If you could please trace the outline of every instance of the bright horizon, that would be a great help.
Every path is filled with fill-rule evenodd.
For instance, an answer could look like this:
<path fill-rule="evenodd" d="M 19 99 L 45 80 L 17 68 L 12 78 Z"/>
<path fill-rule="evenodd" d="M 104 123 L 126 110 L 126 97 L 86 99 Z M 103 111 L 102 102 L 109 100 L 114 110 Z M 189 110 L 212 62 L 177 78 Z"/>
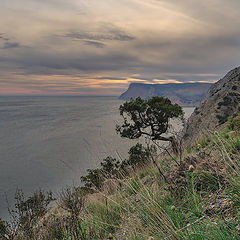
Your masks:
<path fill-rule="evenodd" d="M 149 83 L 151 84 L 193 82 L 215 82 L 230 70 L 240 65 L 240 31 L 238 27 L 240 20 L 240 2 L 236 0 L 211 0 L 198 2 L 191 0 L 175 0 L 171 1 L 163 0 L 97 0 L 71 0 L 67 1 L 59 0 L 24 0 L 12 1 L 2 0 L 0 10 L 0 95 L 53 95 L 118 96 L 127 89 L 129 84 L 133 82 Z"/>

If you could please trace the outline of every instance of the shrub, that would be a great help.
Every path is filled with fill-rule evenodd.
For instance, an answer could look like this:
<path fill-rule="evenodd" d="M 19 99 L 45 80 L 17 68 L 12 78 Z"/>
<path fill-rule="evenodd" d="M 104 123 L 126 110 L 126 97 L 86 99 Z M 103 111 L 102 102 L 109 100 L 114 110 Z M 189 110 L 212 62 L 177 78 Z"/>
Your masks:
<path fill-rule="evenodd" d="M 226 122 L 228 118 L 228 116 L 226 115 L 223 116 L 218 114 L 216 116 L 217 120 L 218 118 L 219 124 L 222 124 Z"/>
<path fill-rule="evenodd" d="M 82 222 L 81 218 L 79 218 L 80 213 L 82 212 L 85 204 L 86 197 L 86 193 L 82 188 L 78 188 L 74 187 L 75 188 L 68 188 L 64 191 L 61 194 L 61 198 L 60 200 L 62 204 L 62 208 L 68 211 L 70 215 L 68 218 L 68 227 L 73 237 L 74 235 L 74 239 L 87 239 L 85 230 L 82 226 Z"/>
<path fill-rule="evenodd" d="M 230 117 L 228 121 L 229 125 L 228 125 L 230 129 L 236 131 L 236 130 L 240 130 L 240 114 L 239 112 L 238 116 L 234 117 Z"/>
<path fill-rule="evenodd" d="M 188 146 L 186 149 L 186 150 L 189 155 L 192 151 L 193 150 L 191 146 Z"/>
<path fill-rule="evenodd" d="M 84 185 L 84 186 L 89 192 L 93 192 L 97 190 L 101 190 L 104 182 L 107 178 L 120 178 L 125 173 L 126 169 L 127 161 L 123 161 L 122 163 L 114 158 L 110 157 L 106 157 L 101 163 L 100 162 L 101 168 L 97 169 L 88 169 L 87 171 L 87 175 L 81 177 L 81 180 Z"/>
<path fill-rule="evenodd" d="M 231 104 L 232 103 L 232 99 L 229 95 L 231 94 L 228 95 L 223 98 L 223 101 L 219 102 L 218 105 L 219 107 L 223 106 L 227 106 Z"/>
<path fill-rule="evenodd" d="M 121 214 L 122 210 L 120 206 L 116 203 L 111 201 L 102 200 L 104 201 L 93 202 L 88 205 L 87 210 L 88 214 L 92 216 L 90 220 L 92 225 L 94 226 L 94 230 L 97 237 L 93 238 L 86 238 L 89 239 L 107 239 L 107 237 L 110 233 L 114 234 L 121 222 Z"/>
<path fill-rule="evenodd" d="M 131 147 L 128 153 L 129 153 L 129 155 L 128 164 L 133 167 L 137 167 L 147 163 L 148 161 L 149 163 L 150 151 L 155 151 L 157 150 L 153 148 L 153 145 L 150 150 L 146 149 L 142 144 L 138 143 L 135 146 Z"/>
<path fill-rule="evenodd" d="M 102 186 L 103 183 L 105 179 L 102 173 L 101 169 L 89 169 L 87 170 L 88 174 L 85 176 L 83 176 L 80 178 L 85 187 L 90 191 L 101 190 Z"/>
<path fill-rule="evenodd" d="M 232 139 L 232 153 L 235 153 L 236 154 L 240 152 L 240 137 L 236 137 Z"/>
<path fill-rule="evenodd" d="M 120 161 L 116 160 L 117 159 L 110 157 L 108 157 L 104 159 L 101 163 L 101 167 L 102 173 L 103 173 L 105 177 L 117 177 L 119 174 L 120 165 Z"/>
<path fill-rule="evenodd" d="M 82 176 L 81 179 L 82 183 L 84 183 L 85 188 L 86 188 L 91 192 L 97 190 L 101 190 L 102 188 L 103 182 L 108 178 L 116 178 L 120 179 L 128 174 L 129 167 L 134 169 L 143 165 L 149 162 L 150 160 L 150 154 L 155 154 L 157 150 L 156 151 L 156 147 L 152 145 L 149 149 L 145 148 L 142 144 L 138 143 L 135 146 L 131 147 L 128 153 L 129 154 L 129 158 L 121 162 L 112 157 L 108 157 L 104 159 L 103 160 L 100 164 L 102 168 L 96 169 L 89 169 L 87 170 L 88 174 L 86 176 Z"/>
<path fill-rule="evenodd" d="M 39 221 L 47 212 L 49 208 L 49 204 L 55 199 L 50 191 L 45 193 L 45 192 L 41 190 L 37 191 L 31 196 L 26 199 L 22 191 L 23 190 L 17 190 L 15 194 L 15 209 L 9 209 L 9 212 L 12 218 L 12 221 L 10 225 L 10 229 L 11 235 L 15 234 L 22 239 L 35 239 L 35 234 L 34 229 Z"/>
<path fill-rule="evenodd" d="M 207 145 L 208 147 L 208 145 L 210 142 L 209 138 L 205 136 L 201 137 L 198 143 L 197 147 L 200 148 L 205 148 Z"/>

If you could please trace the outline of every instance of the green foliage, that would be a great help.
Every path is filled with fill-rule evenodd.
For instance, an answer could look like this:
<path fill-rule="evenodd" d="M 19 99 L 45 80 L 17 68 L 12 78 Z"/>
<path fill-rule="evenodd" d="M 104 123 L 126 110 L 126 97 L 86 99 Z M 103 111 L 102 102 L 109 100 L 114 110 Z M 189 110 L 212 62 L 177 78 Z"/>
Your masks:
<path fill-rule="evenodd" d="M 223 181 L 222 176 L 219 176 L 208 171 L 204 170 L 200 170 L 196 171 L 196 187 L 198 191 L 203 191 L 212 192 L 216 191 L 220 188 L 223 183 Z"/>
<path fill-rule="evenodd" d="M 38 219 L 44 215 L 47 211 L 48 210 L 48 206 L 51 202 L 55 200 L 53 197 L 52 192 L 49 192 L 45 193 L 41 190 L 40 190 L 36 192 L 31 196 L 26 199 L 25 198 L 23 193 L 21 190 L 17 190 L 15 197 L 16 202 L 15 206 L 15 210 L 12 210 L 12 213 L 16 214 L 20 217 L 19 218 L 20 223 L 23 228 L 28 224 L 31 222 L 32 223 L 36 223 Z"/>
<path fill-rule="evenodd" d="M 85 205 L 86 197 L 86 193 L 83 188 L 79 188 L 73 187 L 75 188 L 68 188 L 61 193 L 61 198 L 60 203 L 61 201 L 61 207 L 66 210 L 69 214 L 68 219 L 68 228 L 71 232 L 72 237 L 74 237 L 74 239 L 87 239 L 87 235 L 86 230 L 83 226 L 83 222 L 81 218 L 79 218 L 79 217 L 83 210 Z"/>
<path fill-rule="evenodd" d="M 90 169 L 87 170 L 88 174 L 86 176 L 82 176 L 81 179 L 82 183 L 84 183 L 85 188 L 89 189 L 89 191 L 101 190 L 103 184 L 106 179 L 111 178 L 116 178 L 120 179 L 127 175 L 128 173 L 129 168 L 137 169 L 138 168 L 146 164 L 150 161 L 149 159 L 150 153 L 156 153 L 156 148 L 153 146 L 150 147 L 150 149 L 145 148 L 142 144 L 138 143 L 137 144 L 131 147 L 128 153 L 129 154 L 129 158 L 121 162 L 112 157 L 108 157 L 104 159 L 103 160 L 100 164 L 101 168 L 92 170 Z"/>
<path fill-rule="evenodd" d="M 87 172 L 88 174 L 86 176 L 82 176 L 81 179 L 82 183 L 84 183 L 84 186 L 90 191 L 101 190 L 102 186 L 103 183 L 105 179 L 101 170 L 102 169 L 88 169 Z"/>
<path fill-rule="evenodd" d="M 100 162 L 101 168 L 97 169 L 88 169 L 87 171 L 87 175 L 81 177 L 81 180 L 84 185 L 84 186 L 89 192 L 100 191 L 102 188 L 104 181 L 109 178 L 120 178 L 126 174 L 126 165 L 127 167 L 128 163 L 126 160 L 121 163 L 114 158 L 110 157 L 106 157 L 101 163 Z"/>
<path fill-rule="evenodd" d="M 228 125 L 231 130 L 238 131 L 240 130 L 240 113 L 235 117 L 233 117 L 233 116 L 228 119 L 228 124 L 230 125 Z"/>
<path fill-rule="evenodd" d="M 45 192 L 41 190 L 37 191 L 31 196 L 26 199 L 22 191 L 23 190 L 17 190 L 15 194 L 15 209 L 9 210 L 10 214 L 12 218 L 12 221 L 10 225 L 10 231 L 13 236 L 16 233 L 21 234 L 23 237 L 19 239 L 34 239 L 35 235 L 34 228 L 38 222 L 47 212 L 49 208 L 50 203 L 56 199 L 53 197 L 52 192 Z"/>
<path fill-rule="evenodd" d="M 199 150 L 204 148 L 209 145 L 210 141 L 210 139 L 208 137 L 204 136 L 202 136 L 199 140 L 196 146 L 196 149 Z"/>
<path fill-rule="evenodd" d="M 141 187 L 141 183 L 140 185 L 139 180 L 136 176 L 135 178 L 129 180 L 126 190 L 127 194 L 130 195 L 136 195 L 140 189 Z"/>
<path fill-rule="evenodd" d="M 223 99 L 224 100 L 220 102 L 219 101 L 218 106 L 227 106 L 231 104 L 233 102 L 231 97 L 228 95 L 224 97 Z"/>
<path fill-rule="evenodd" d="M 87 193 L 82 188 L 78 187 L 79 188 L 75 187 L 71 188 L 68 188 L 63 191 L 62 192 L 60 196 L 60 200 L 62 208 L 68 211 L 73 218 L 77 218 L 83 209 L 85 204 L 86 196 Z"/>
<path fill-rule="evenodd" d="M 221 115 L 217 114 L 216 116 L 217 120 L 218 118 L 219 124 L 222 124 L 226 122 L 228 118 L 228 115 L 224 114 L 226 115 Z"/>
<path fill-rule="evenodd" d="M 199 193 L 197 190 L 197 179 L 196 181 L 197 176 L 194 172 L 190 172 L 188 175 L 190 191 L 187 192 L 186 197 L 189 209 L 192 209 L 191 212 L 194 213 L 195 216 L 200 217 L 202 213 L 202 209 L 200 204 Z"/>
<path fill-rule="evenodd" d="M 149 150 L 142 145 L 143 144 L 137 143 L 135 146 L 131 147 L 128 153 L 129 155 L 128 164 L 131 166 L 135 167 L 140 166 L 144 164 L 145 164 L 150 161 L 149 156 L 150 158 L 150 152 L 152 152 L 152 153 L 156 151 L 156 147 L 155 149 L 154 146 L 151 146 L 151 149 Z"/>
<path fill-rule="evenodd" d="M 90 224 L 94 225 L 94 229 L 96 233 L 95 233 L 98 238 L 94 238 L 97 239 L 106 239 L 109 233 L 113 233 L 118 229 L 122 219 L 121 218 L 121 213 L 122 209 L 115 203 L 111 202 L 109 202 L 106 200 L 105 204 L 99 203 L 94 203 L 90 204 L 87 208 L 87 213 L 92 214 L 92 218 L 90 220 Z"/>
<path fill-rule="evenodd" d="M 232 138 L 232 153 L 236 153 L 234 154 L 240 153 L 240 136 L 235 136 L 237 137 Z"/>
<path fill-rule="evenodd" d="M 162 136 L 168 129 L 169 125 L 169 119 L 174 118 L 183 117 L 183 111 L 181 107 L 176 104 L 172 104 L 168 98 L 158 97 L 154 97 L 148 100 L 144 100 L 139 97 L 134 100 L 132 99 L 119 107 L 120 114 L 124 119 L 123 125 L 116 127 L 117 132 L 123 137 L 131 139 L 136 139 L 142 136 L 149 136 L 153 140 L 159 140 L 170 141 L 170 139 Z"/>
<path fill-rule="evenodd" d="M 103 175 L 105 175 L 107 177 L 114 177 L 119 175 L 120 166 L 120 164 L 121 166 L 120 161 L 116 160 L 117 159 L 110 157 L 108 157 L 104 159 L 101 163 L 101 168 Z"/>
<path fill-rule="evenodd" d="M 237 225 L 239 221 L 237 221 L 233 223 L 229 223 L 229 222 L 222 219 L 220 219 L 214 222 L 209 219 L 206 219 L 208 220 L 197 222 L 198 223 L 192 225 L 191 227 L 184 229 L 183 234 L 183 238 L 181 239 L 192 240 L 216 240 L 226 240 L 239 239 L 239 233 L 237 229 Z"/>
<path fill-rule="evenodd" d="M 186 149 L 187 153 L 189 154 L 193 151 L 193 147 L 192 146 L 188 146 Z"/>
<path fill-rule="evenodd" d="M 89 175 L 83 177 L 86 187 L 74 188 L 65 190 L 61 197 L 62 207 L 69 213 L 61 220 L 55 218 L 52 224 L 44 225 L 48 230 L 48 234 L 38 238 L 33 234 L 37 222 L 34 217 L 26 218 L 23 222 L 28 222 L 29 229 L 26 224 L 18 228 L 18 237 L 12 238 L 10 225 L 0 220 L 0 239 L 26 240 L 35 239 L 74 240 L 108 239 L 109 233 L 113 234 L 113 239 L 143 240 L 152 237 L 156 239 L 187 239 L 191 240 L 208 239 L 240 239 L 240 214 L 239 210 L 240 204 L 240 167 L 239 163 L 240 143 L 240 133 L 227 127 L 220 132 L 214 134 L 211 138 L 203 137 L 198 143 L 203 154 L 206 146 L 211 150 L 211 155 L 201 155 L 194 150 L 195 146 L 191 149 L 191 156 L 187 156 L 182 164 L 173 166 L 171 161 L 167 158 L 161 163 L 169 182 L 162 181 L 157 168 L 147 168 L 149 157 L 149 150 L 139 143 L 129 150 L 129 158 L 121 162 L 109 156 L 102 161 L 100 168 L 95 170 L 88 170 Z M 103 182 L 107 177 L 114 178 L 122 178 L 117 181 L 121 187 L 109 196 L 103 192 L 93 195 L 86 199 L 85 191 L 87 187 L 101 190 Z M 39 199 L 45 204 L 41 204 L 32 197 L 26 200 L 21 192 L 17 198 L 20 203 L 17 208 L 25 214 L 26 205 L 33 209 L 42 209 L 33 207 L 30 203 L 42 206 L 47 210 L 48 197 L 38 193 Z M 135 168 L 134 174 L 123 175 L 122 170 L 130 167 Z M 36 213 L 39 217 L 47 211 L 43 210 Z M 189 169 L 189 164 L 194 164 L 193 170 Z M 141 164 L 145 164 L 145 168 L 140 168 Z M 19 216 L 17 222 L 21 223 Z M 21 212 L 21 216 L 27 216 Z M 149 148 L 154 152 L 154 148 Z M 33 219 L 29 223 L 28 219 Z"/>

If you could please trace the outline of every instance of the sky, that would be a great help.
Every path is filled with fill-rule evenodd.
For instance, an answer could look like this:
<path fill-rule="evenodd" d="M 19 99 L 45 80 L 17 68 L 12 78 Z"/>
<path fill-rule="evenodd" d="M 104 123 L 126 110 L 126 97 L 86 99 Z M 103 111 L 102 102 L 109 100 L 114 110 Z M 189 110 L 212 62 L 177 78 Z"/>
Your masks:
<path fill-rule="evenodd" d="M 152 83 L 215 82 L 226 74 L 229 70 L 240 65 L 240 0 L 204 0 L 200 1 L 192 0 L 66 0 L 0 0 L 0 95 L 17 94 L 38 94 L 54 95 L 63 94 L 96 95 L 118 95 L 127 89 L 128 85 L 133 82 Z"/>

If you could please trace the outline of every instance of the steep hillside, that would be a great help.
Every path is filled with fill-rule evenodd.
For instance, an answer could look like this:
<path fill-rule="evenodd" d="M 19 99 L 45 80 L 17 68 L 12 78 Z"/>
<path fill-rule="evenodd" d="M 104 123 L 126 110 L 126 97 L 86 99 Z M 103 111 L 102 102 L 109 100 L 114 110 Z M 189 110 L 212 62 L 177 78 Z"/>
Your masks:
<path fill-rule="evenodd" d="M 187 151 L 184 161 L 180 162 L 168 157 L 161 156 L 158 160 L 159 168 L 149 159 L 144 159 L 138 154 L 138 160 L 143 164 L 122 172 L 116 171 L 115 160 L 108 162 L 108 168 L 90 170 L 95 174 L 101 170 L 102 177 L 88 178 L 93 184 L 89 186 L 68 188 L 61 193 L 57 205 L 50 210 L 48 206 L 50 195 L 41 191 L 26 199 L 21 191 L 16 198 L 16 214 L 13 222 L 8 223 L 0 220 L 0 240 L 48 240 L 68 240 L 72 239 L 87 240 L 161 240 L 165 239 L 172 240 L 199 240 L 212 239 L 220 240 L 240 239 L 240 222 L 239 209 L 240 187 L 240 168 L 239 164 L 240 148 L 239 142 L 240 136 L 240 121 L 236 125 L 230 128 L 228 127 L 212 135 L 207 142 L 200 141 Z M 222 148 L 222 141 L 226 147 Z M 105 165 L 106 161 L 101 163 Z"/>
<path fill-rule="evenodd" d="M 177 103 L 183 106 L 197 106 L 205 95 L 212 84 L 208 83 L 186 83 L 178 84 L 174 83 L 166 84 L 149 84 L 135 83 L 131 83 L 127 91 L 123 93 L 120 97 L 120 99 L 127 100 L 131 98 L 141 97 L 145 99 L 150 98 L 154 96 L 159 96 L 168 97 L 172 102 Z"/>
<path fill-rule="evenodd" d="M 212 131 L 223 126 L 229 117 L 235 114 L 240 111 L 240 67 L 239 67 L 232 70 L 225 76 L 213 85 L 212 85 L 207 94 L 191 116 L 188 121 L 187 126 L 185 130 L 185 138 L 187 142 L 189 142 L 199 138 L 200 135 L 207 134 Z"/>
<path fill-rule="evenodd" d="M 7 222 L 0 219 L 0 240 L 27 240 L 32 239 L 41 240 L 48 239 L 63 240 L 72 239 L 87 240 L 104 240 L 108 239 L 129 240 L 158 240 L 167 239 L 171 240 L 182 239 L 190 240 L 211 239 L 240 239 L 240 217 L 239 212 L 240 200 L 240 168 L 239 164 L 240 150 L 240 114 L 227 124 L 224 124 L 227 118 L 232 114 L 239 112 L 240 95 L 240 68 L 233 70 L 217 83 L 212 86 L 207 95 L 190 119 L 186 131 L 187 140 L 191 139 L 188 134 L 192 134 L 196 138 L 196 133 L 208 128 L 215 132 L 209 136 L 204 136 L 197 142 L 188 147 L 183 160 L 167 151 L 159 156 L 154 149 L 138 144 L 129 150 L 129 155 L 123 162 L 111 157 L 102 160 L 99 167 L 95 169 L 88 169 L 87 175 L 81 177 L 83 186 L 64 189 L 60 194 L 56 205 L 50 209 L 50 204 L 54 199 L 51 192 L 45 193 L 41 189 L 26 199 L 22 191 L 18 190 L 15 196 L 16 203 L 12 212 L 12 220 Z M 226 126 L 220 130 L 213 127 Z"/>

